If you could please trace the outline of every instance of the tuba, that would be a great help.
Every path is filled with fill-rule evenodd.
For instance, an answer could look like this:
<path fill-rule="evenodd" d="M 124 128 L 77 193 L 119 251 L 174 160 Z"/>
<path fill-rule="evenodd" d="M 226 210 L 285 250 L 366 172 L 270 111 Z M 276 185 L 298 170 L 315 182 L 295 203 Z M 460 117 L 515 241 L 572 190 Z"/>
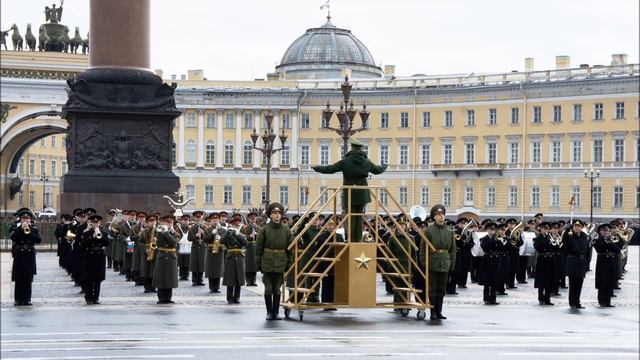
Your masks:
<path fill-rule="evenodd" d="M 524 229 L 524 223 L 525 222 L 521 221 L 512 229 L 511 233 L 511 237 L 517 241 L 520 237 L 521 236 Z"/>
<path fill-rule="evenodd" d="M 409 213 L 412 219 L 416 217 L 418 217 L 423 221 L 425 220 L 427 216 L 427 212 L 422 206 L 418 205 L 415 205 L 410 208 Z"/>

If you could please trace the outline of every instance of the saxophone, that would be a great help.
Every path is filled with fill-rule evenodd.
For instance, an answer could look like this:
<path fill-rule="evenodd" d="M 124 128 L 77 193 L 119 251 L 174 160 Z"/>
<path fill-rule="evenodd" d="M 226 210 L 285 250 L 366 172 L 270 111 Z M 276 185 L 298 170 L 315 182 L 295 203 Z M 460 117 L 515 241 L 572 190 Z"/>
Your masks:
<path fill-rule="evenodd" d="M 218 226 L 217 226 L 213 229 L 214 235 L 214 241 L 211 250 L 212 254 L 218 254 L 220 249 L 220 242 L 221 238 L 218 232 Z"/>
<path fill-rule="evenodd" d="M 147 256 L 146 260 L 149 262 L 153 261 L 155 255 L 155 251 L 157 248 L 157 228 L 152 226 L 149 230 L 149 244 L 147 250 Z"/>

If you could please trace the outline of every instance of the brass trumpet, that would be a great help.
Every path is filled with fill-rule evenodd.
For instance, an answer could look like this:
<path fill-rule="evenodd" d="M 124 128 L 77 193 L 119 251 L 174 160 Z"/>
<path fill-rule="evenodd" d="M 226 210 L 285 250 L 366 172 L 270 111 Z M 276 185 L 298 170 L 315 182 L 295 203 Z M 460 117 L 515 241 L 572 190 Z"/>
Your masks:
<path fill-rule="evenodd" d="M 29 224 L 30 223 L 24 222 L 22 224 L 22 229 L 25 235 L 26 233 L 27 235 L 31 233 L 31 230 Z"/>
<path fill-rule="evenodd" d="M 66 234 L 65 237 L 68 242 L 71 242 L 75 240 L 76 235 L 69 229 L 68 229 Z"/>

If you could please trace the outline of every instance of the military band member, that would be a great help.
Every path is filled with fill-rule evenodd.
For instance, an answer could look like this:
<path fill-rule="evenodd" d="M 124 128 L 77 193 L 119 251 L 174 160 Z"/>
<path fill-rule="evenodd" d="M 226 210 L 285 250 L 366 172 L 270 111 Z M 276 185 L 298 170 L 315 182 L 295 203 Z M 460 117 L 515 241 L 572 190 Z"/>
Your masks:
<path fill-rule="evenodd" d="M 10 238 L 12 242 L 12 255 L 13 259 L 12 270 L 12 280 L 15 284 L 14 294 L 15 306 L 31 306 L 32 284 L 33 278 L 36 273 L 36 253 L 35 244 L 41 243 L 41 239 L 38 229 L 32 224 L 33 218 L 33 213 L 29 210 L 23 210 L 16 215 L 20 221 L 18 225 L 14 227 L 11 233 Z"/>
<path fill-rule="evenodd" d="M 510 265 L 509 250 L 512 244 L 506 236 L 506 230 L 507 226 L 504 222 L 502 223 L 496 223 L 496 237 L 501 240 L 503 246 L 500 252 L 500 270 L 499 275 L 498 284 L 496 288 L 496 294 L 503 296 L 509 295 L 505 291 L 505 285 L 510 272 Z"/>
<path fill-rule="evenodd" d="M 208 279 L 210 293 L 220 293 L 220 279 L 222 278 L 224 266 L 224 248 L 221 242 L 222 236 L 224 236 L 227 229 L 222 227 L 219 222 L 219 214 L 214 212 L 209 215 L 210 227 L 205 231 L 204 240 L 207 245 L 207 249 L 205 259 L 205 274 Z"/>
<path fill-rule="evenodd" d="M 584 222 L 578 219 L 573 221 L 571 225 L 571 229 L 565 232 L 562 239 L 567 252 L 567 260 L 566 267 L 569 278 L 569 304 L 572 309 L 580 309 L 584 308 L 580 302 L 580 297 L 584 279 L 587 268 L 587 260 L 590 249 L 588 236 L 582 230 L 584 226 Z"/>
<path fill-rule="evenodd" d="M 550 225 L 548 222 L 543 222 L 538 225 L 539 234 L 532 240 L 537 253 L 537 263 L 534 283 L 534 287 L 538 289 L 538 300 L 540 305 L 554 305 L 550 299 L 551 295 L 554 290 L 554 286 L 557 282 L 557 276 L 554 261 L 556 244 L 555 243 L 556 239 L 552 239 L 549 233 Z"/>
<path fill-rule="evenodd" d="M 172 289 L 178 287 L 177 264 L 177 259 L 176 252 L 178 241 L 171 230 L 173 226 L 174 217 L 171 215 L 167 215 L 161 218 L 161 224 L 157 232 L 157 247 L 158 253 L 153 278 L 153 287 L 157 288 L 158 304 L 162 304 L 175 303 L 172 300 Z"/>
<path fill-rule="evenodd" d="M 316 217 L 316 212 L 310 212 L 307 217 L 303 221 L 303 227 L 307 225 L 315 216 L 316 218 L 310 225 L 307 230 L 303 235 L 298 248 L 299 256 L 302 254 L 298 263 L 298 274 L 309 271 L 312 265 L 307 265 L 310 263 L 314 253 L 316 244 L 312 242 L 321 229 L 320 217 Z M 319 302 L 318 293 L 314 292 L 308 295 L 307 301 L 315 303 Z M 301 284 L 305 288 L 310 288 L 315 280 L 315 279 L 309 277 Z M 288 225 L 283 216 L 282 221 L 283 225 Z M 295 276 L 293 272 L 289 274 L 292 279 Z M 305 251 L 310 246 L 314 247 Z"/>
<path fill-rule="evenodd" d="M 64 269 L 70 274 L 69 265 L 69 258 L 71 254 L 71 245 L 66 236 L 72 222 L 72 216 L 68 214 L 61 214 L 61 222 L 57 226 L 55 231 L 55 235 L 58 243 L 58 247 L 59 265 Z"/>
<path fill-rule="evenodd" d="M 335 229 L 337 224 L 333 218 L 329 218 L 325 223 L 316 242 L 316 251 L 319 251 L 319 256 L 323 256 L 326 250 L 333 254 L 330 243 L 334 242 L 334 238 L 331 235 Z M 321 287 L 321 303 L 334 303 L 334 270 L 330 269 L 326 276 L 322 278 Z M 324 273 L 328 265 L 326 262 L 321 262 L 317 265 L 316 272 Z M 335 235 L 335 242 L 344 243 L 344 238 L 341 234 L 337 233 Z M 335 308 L 327 307 L 324 311 L 335 311 Z"/>
<path fill-rule="evenodd" d="M 558 222 L 554 222 L 550 224 L 550 228 L 549 235 L 553 241 L 553 255 L 554 272 L 556 276 L 554 280 L 551 292 L 551 296 L 562 296 L 559 292 L 560 287 L 562 278 L 564 273 L 564 260 L 563 255 L 564 249 L 561 236 L 559 232 L 561 228 Z"/>
<path fill-rule="evenodd" d="M 137 219 L 135 224 L 133 227 L 133 232 L 132 241 L 134 241 L 134 251 L 132 257 L 132 278 L 136 286 L 144 286 L 144 281 L 140 275 L 142 265 L 146 258 L 145 250 L 145 245 L 140 236 L 143 229 L 144 229 L 146 218 L 146 212 L 140 211 L 137 215 Z"/>
<path fill-rule="evenodd" d="M 509 261 L 509 270 L 505 281 L 505 285 L 507 289 L 517 289 L 517 286 L 515 284 L 516 274 L 518 270 L 520 257 L 519 252 L 520 247 L 524 244 L 521 236 L 512 236 L 512 232 L 517 224 L 517 220 L 514 218 L 510 218 L 506 220 L 507 227 L 505 231 L 505 236 L 507 240 L 510 245 L 507 250 Z"/>
<path fill-rule="evenodd" d="M 113 221 L 116 215 L 116 211 L 112 208 L 108 213 L 108 217 L 106 222 L 103 222 L 102 229 L 103 233 L 107 233 L 107 240 L 108 244 L 105 250 L 106 255 L 107 259 L 107 269 L 113 268 L 113 255 L 114 239 L 110 232 L 110 228 Z"/>
<path fill-rule="evenodd" d="M 121 233 L 126 225 L 124 224 L 128 216 L 128 210 L 123 210 L 120 219 L 116 219 L 114 218 L 110 226 L 110 234 L 113 239 L 112 251 L 113 251 L 112 257 L 113 259 L 113 271 L 118 273 L 122 275 L 124 274 L 124 266 L 123 266 L 125 250 L 124 247 L 124 238 L 120 236 Z"/>
<path fill-rule="evenodd" d="M 453 270 L 448 273 L 447 282 L 447 294 L 457 295 L 456 288 L 461 281 L 463 274 L 465 275 L 464 283 L 466 283 L 466 276 L 468 269 L 464 261 L 468 259 L 470 261 L 467 257 L 463 255 L 463 251 L 468 247 L 465 243 L 466 235 L 461 234 L 467 222 L 467 218 L 461 217 L 456 221 L 456 225 L 454 229 L 454 239 L 456 246 L 456 261 Z"/>
<path fill-rule="evenodd" d="M 84 256 L 84 248 L 82 245 L 83 234 L 87 229 L 87 215 L 82 209 L 75 213 L 78 221 L 76 225 L 73 229 L 75 237 L 72 246 L 72 256 L 73 260 L 72 271 L 72 277 L 76 286 L 81 287 L 80 295 L 86 293 L 86 284 L 82 284 L 82 263 Z"/>
<path fill-rule="evenodd" d="M 594 241 L 593 248 L 597 251 L 597 256 L 595 280 L 595 286 L 598 291 L 598 302 L 601 307 L 615 307 L 611 303 L 611 295 L 617 283 L 617 275 L 618 271 L 616 259 L 619 255 L 620 251 L 620 246 L 619 242 L 615 242 L 611 234 L 611 224 L 604 223 L 597 227 L 598 236 Z"/>
<path fill-rule="evenodd" d="M 534 274 L 531 274 L 530 270 L 531 262 L 531 256 L 525 255 L 521 255 L 523 256 L 519 256 L 519 263 L 518 270 L 516 274 L 516 277 L 518 284 L 527 284 L 527 274 L 529 274 L 529 277 L 534 277 Z M 527 223 L 524 231 L 531 232 L 535 232 L 536 221 L 534 219 L 530 219 Z"/>
<path fill-rule="evenodd" d="M 82 265 L 82 281 L 85 285 L 85 300 L 88 305 L 95 304 L 99 304 L 100 285 L 105 278 L 106 265 L 105 248 L 108 243 L 106 234 L 101 231 L 100 226 L 101 216 L 97 215 L 88 216 L 88 224 L 87 231 L 83 232 L 82 245 L 84 248 L 84 257 Z"/>
<path fill-rule="evenodd" d="M 223 285 L 227 286 L 227 300 L 229 304 L 240 304 L 241 286 L 245 285 L 245 263 L 243 250 L 247 245 L 247 239 L 245 235 L 240 232 L 241 226 L 241 217 L 232 217 L 230 227 L 222 238 L 220 243 L 226 247 Z"/>
<path fill-rule="evenodd" d="M 190 253 L 179 252 L 178 255 L 179 279 L 182 280 L 189 280 L 189 272 L 190 258 L 191 254 Z M 175 226 L 177 236 L 179 241 L 186 235 L 188 238 L 189 225 L 190 215 L 185 214 L 180 217 L 180 221 Z"/>
<path fill-rule="evenodd" d="M 262 280 L 265 287 L 264 296 L 267 313 L 266 320 L 281 320 L 282 318 L 278 315 L 284 272 L 291 267 L 294 261 L 294 257 L 293 250 L 287 250 L 293 239 L 289 227 L 281 223 L 281 217 L 285 207 L 278 203 L 271 203 L 266 210 L 266 215 L 270 218 L 270 222 L 266 223 L 261 229 L 257 237 L 256 246 L 256 258 L 258 271 L 262 272 Z"/>
<path fill-rule="evenodd" d="M 412 255 L 411 240 L 403 234 L 400 228 L 405 226 L 406 224 L 404 217 L 399 217 L 396 222 L 398 223 L 399 227 L 395 226 L 393 227 L 394 233 L 389 240 L 389 250 L 391 253 L 397 260 L 395 264 L 401 274 L 412 274 L 410 268 Z M 393 288 L 394 298 L 394 303 L 405 303 L 410 302 L 410 293 L 405 291 L 400 291 Z M 398 287 L 402 288 L 406 287 L 401 278 L 397 277 L 391 277 L 392 287 Z M 407 279 L 410 285 L 412 283 L 411 279 Z M 397 271 L 390 271 L 394 273 Z"/>
<path fill-rule="evenodd" d="M 134 238 L 135 234 L 134 229 L 137 219 L 137 210 L 130 210 L 125 220 L 121 230 L 120 237 L 123 244 L 123 248 L 124 252 L 123 257 L 123 262 L 120 274 L 125 275 L 127 281 L 133 281 L 132 272 L 132 266 L 133 254 L 135 250 L 134 243 L 135 245 Z"/>
<path fill-rule="evenodd" d="M 247 282 L 247 286 L 257 286 L 256 281 L 256 277 L 257 269 L 255 252 L 256 244 L 256 237 L 261 228 L 256 223 L 257 213 L 252 211 L 247 216 L 248 223 L 242 228 L 241 232 L 247 236 L 248 244 L 245 256 L 245 270 Z"/>
<path fill-rule="evenodd" d="M 481 248 L 484 252 L 482 259 L 478 285 L 484 285 L 483 294 L 483 300 L 486 305 L 496 305 L 500 304 L 496 300 L 496 290 L 499 284 L 500 276 L 501 253 L 504 246 L 502 240 L 496 237 L 497 224 L 490 222 L 485 225 L 485 230 L 488 234 L 480 239 Z"/>
<path fill-rule="evenodd" d="M 143 280 L 144 288 L 144 293 L 151 293 L 156 291 L 153 285 L 153 276 L 159 252 L 157 249 L 158 225 L 158 219 L 157 215 L 153 214 L 147 217 L 146 221 L 147 225 L 145 229 L 142 230 L 140 236 L 144 250 L 144 257 L 141 264 L 140 275 Z"/>
<path fill-rule="evenodd" d="M 192 215 L 195 220 L 195 224 L 189 228 L 188 239 L 191 243 L 192 247 L 191 248 L 190 263 L 189 267 L 192 277 L 192 286 L 204 286 L 204 274 L 205 268 L 204 264 L 205 260 L 205 254 L 207 250 L 207 246 L 204 242 L 204 235 L 206 228 L 206 223 L 204 220 L 204 212 L 199 210 L 195 210 Z"/>
<path fill-rule="evenodd" d="M 422 245 L 420 251 L 421 267 L 425 266 L 424 260 L 428 250 L 429 262 L 429 301 L 432 306 L 431 311 L 430 319 L 434 320 L 447 319 L 442 314 L 443 300 L 446 290 L 447 273 L 452 270 L 455 265 L 456 255 L 455 243 L 453 237 L 453 233 L 450 227 L 446 226 L 445 220 L 446 208 L 439 204 L 432 207 L 430 213 L 431 218 L 435 220 L 435 223 L 426 229 L 426 236 L 434 247 L 434 251 L 428 249 L 427 243 Z"/>
<path fill-rule="evenodd" d="M 225 228 L 231 227 L 230 226 L 230 224 L 228 222 L 228 213 L 225 211 L 220 211 L 219 214 L 219 221 L 221 226 Z"/>

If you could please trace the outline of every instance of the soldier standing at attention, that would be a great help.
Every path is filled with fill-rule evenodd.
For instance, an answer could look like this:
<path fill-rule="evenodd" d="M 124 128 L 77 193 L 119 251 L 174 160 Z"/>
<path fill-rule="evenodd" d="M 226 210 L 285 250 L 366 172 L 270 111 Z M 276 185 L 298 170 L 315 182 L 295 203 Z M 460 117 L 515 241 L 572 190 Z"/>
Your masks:
<path fill-rule="evenodd" d="M 158 254 L 153 277 L 153 287 L 157 288 L 158 304 L 175 303 L 171 300 L 172 296 L 172 289 L 178 287 L 177 264 L 177 258 L 176 254 L 177 240 L 170 230 L 173 226 L 174 217 L 171 215 L 166 215 L 160 219 L 161 225 L 157 232 L 157 246 Z"/>
<path fill-rule="evenodd" d="M 266 210 L 266 214 L 271 220 L 262 227 L 257 237 L 256 246 L 256 258 L 258 271 L 262 272 L 262 278 L 265 288 L 264 295 L 267 312 L 266 320 L 283 320 L 278 314 L 280 301 L 281 289 L 283 282 L 284 272 L 293 265 L 294 257 L 293 250 L 287 250 L 293 239 L 289 227 L 281 223 L 281 217 L 285 207 L 278 203 L 271 203 Z"/>
<path fill-rule="evenodd" d="M 189 273 L 190 253 L 178 253 L 179 280 L 189 280 Z M 190 216 L 185 214 L 180 217 L 180 222 L 176 225 L 176 230 L 179 242 L 185 235 L 188 237 L 189 225 Z"/>
<path fill-rule="evenodd" d="M 226 234 L 226 229 L 221 227 L 219 223 L 219 214 L 215 212 L 209 215 L 209 219 L 211 223 L 204 235 L 204 240 L 207 245 L 207 249 L 205 259 L 205 274 L 208 279 L 209 289 L 209 293 L 220 293 L 220 280 L 223 274 L 224 262 L 224 250 L 220 239 Z"/>
<path fill-rule="evenodd" d="M 615 307 L 611 303 L 611 295 L 617 284 L 617 274 L 618 270 L 616 260 L 620 253 L 620 243 L 613 241 L 610 224 L 605 223 L 598 226 L 598 237 L 595 239 L 593 247 L 597 252 L 597 256 L 595 280 L 595 286 L 598 291 L 598 302 L 601 307 Z"/>
<path fill-rule="evenodd" d="M 207 249 L 206 245 L 204 242 L 205 222 L 203 218 L 204 216 L 204 211 L 196 210 L 192 214 L 195 219 L 195 224 L 188 230 L 188 239 L 192 244 L 189 267 L 192 275 L 192 286 L 205 286 L 203 281 L 205 268 L 204 264 L 205 260 L 205 253 Z"/>
<path fill-rule="evenodd" d="M 499 284 L 501 278 L 500 273 L 501 253 L 503 248 L 503 244 L 496 236 L 496 231 L 497 227 L 495 223 L 491 222 L 485 225 L 485 229 L 488 233 L 480 241 L 484 254 L 482 258 L 478 284 L 484 286 L 483 295 L 483 300 L 486 305 L 496 305 L 500 304 L 496 300 L 496 290 Z"/>
<path fill-rule="evenodd" d="M 325 174 L 332 174 L 338 172 L 342 172 L 343 176 L 343 185 L 349 185 L 368 186 L 367 179 L 370 173 L 378 175 L 386 171 L 387 165 L 383 164 L 379 166 L 374 164 L 368 159 L 366 154 L 362 149 L 363 143 L 355 139 L 350 138 L 351 150 L 345 154 L 344 158 L 332 165 L 324 166 L 317 166 L 311 167 L 314 171 Z M 342 197 L 343 211 L 360 214 L 364 212 L 365 207 L 371 200 L 370 194 L 368 189 L 358 189 L 348 190 L 343 190 Z M 361 215 L 354 215 L 350 220 L 350 226 L 348 238 L 348 242 L 361 242 L 362 238 L 362 224 L 363 220 Z M 349 204 L 349 191 L 350 197 L 351 204 Z"/>
<path fill-rule="evenodd" d="M 426 236 L 435 249 L 434 251 L 428 250 L 428 243 L 423 243 L 420 249 L 420 255 L 421 267 L 425 266 L 426 253 L 429 251 L 429 301 L 432 306 L 430 320 L 436 320 L 447 319 L 442 314 L 443 299 L 446 291 L 447 276 L 448 272 L 452 270 L 455 265 L 456 255 L 456 246 L 453 237 L 453 232 L 450 227 L 446 225 L 445 220 L 446 208 L 442 205 L 438 204 L 433 206 L 430 212 L 431 218 L 435 220 L 434 224 L 426 228 Z"/>
<path fill-rule="evenodd" d="M 584 309 L 580 302 L 580 296 L 587 267 L 588 256 L 591 249 L 589 240 L 586 234 L 582 230 L 584 226 L 584 222 L 578 219 L 573 221 L 571 229 L 563 234 L 562 240 L 567 253 L 566 266 L 567 274 L 569 277 L 569 304 L 572 309 Z"/>
<path fill-rule="evenodd" d="M 536 271 L 534 283 L 534 287 L 538 289 L 538 300 L 540 305 L 554 305 L 550 299 L 551 294 L 557 281 L 557 275 L 555 271 L 554 259 L 555 247 L 554 241 L 549 234 L 550 223 L 542 221 L 539 225 L 540 234 L 532 240 L 537 253 Z"/>
<path fill-rule="evenodd" d="M 241 286 L 245 285 L 245 263 L 243 250 L 247 245 L 247 239 L 245 235 L 240 232 L 242 226 L 241 221 L 241 216 L 231 218 L 230 227 L 222 238 L 220 243 L 226 247 L 224 271 L 223 285 L 227 286 L 227 300 L 229 304 L 240 304 Z"/>
<path fill-rule="evenodd" d="M 248 244 L 245 257 L 245 271 L 247 283 L 247 286 L 257 286 L 256 281 L 256 276 L 257 272 L 255 251 L 256 247 L 256 237 L 261 228 L 256 223 L 257 213 L 252 211 L 247 216 L 248 224 L 242 228 L 241 232 L 247 236 Z"/>
<path fill-rule="evenodd" d="M 101 216 L 97 215 L 93 215 L 88 218 L 88 226 L 87 231 L 83 232 L 83 238 L 81 243 L 84 248 L 84 256 L 82 264 L 82 282 L 86 285 L 85 300 L 88 305 L 95 304 L 99 304 L 99 298 L 101 282 L 105 280 L 106 264 L 105 248 L 108 244 L 107 235 L 101 231 L 100 226 Z"/>
<path fill-rule="evenodd" d="M 35 244 L 41 243 L 41 238 L 38 229 L 32 223 L 33 216 L 30 210 L 24 210 L 18 213 L 18 217 L 21 221 L 15 227 L 11 233 L 10 237 L 12 241 L 12 255 L 13 259 L 12 270 L 12 279 L 15 283 L 15 288 L 14 292 L 15 300 L 14 306 L 31 306 L 31 300 L 33 276 L 36 274 L 36 257 Z"/>

